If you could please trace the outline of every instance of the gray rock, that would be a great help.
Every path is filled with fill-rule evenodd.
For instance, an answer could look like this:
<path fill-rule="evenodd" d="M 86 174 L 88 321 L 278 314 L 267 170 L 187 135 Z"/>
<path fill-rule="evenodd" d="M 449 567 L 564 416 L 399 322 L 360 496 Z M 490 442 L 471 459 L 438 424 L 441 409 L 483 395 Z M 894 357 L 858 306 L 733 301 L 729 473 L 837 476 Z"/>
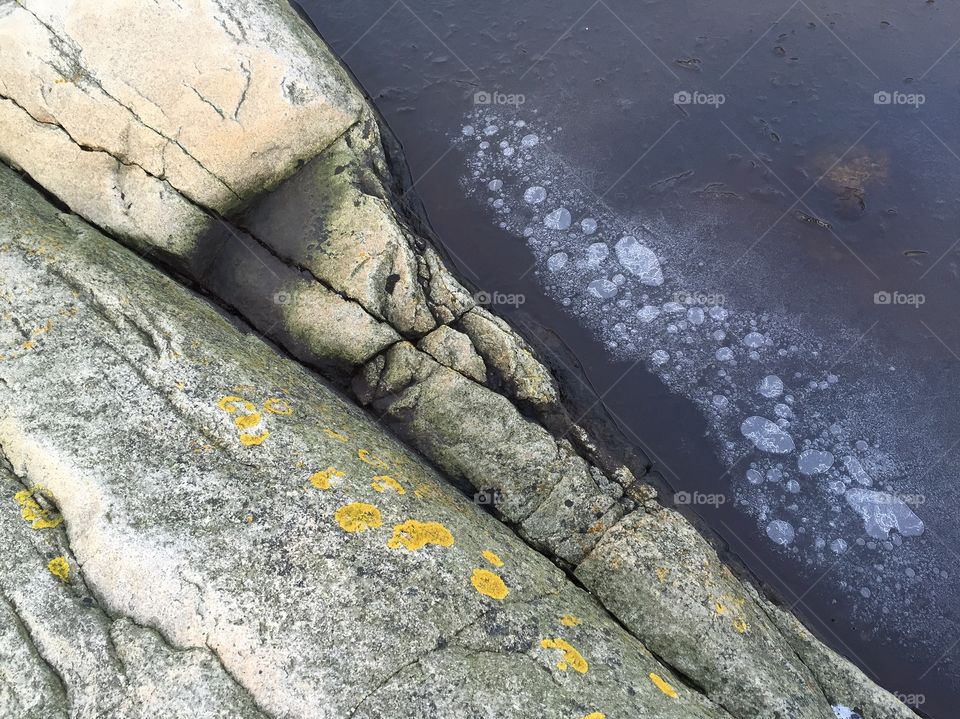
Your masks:
<path fill-rule="evenodd" d="M 487 370 L 482 358 L 478 355 L 468 336 L 446 325 L 442 325 L 418 342 L 417 348 L 426 353 L 439 363 L 464 375 L 482 384 L 487 381 Z"/>

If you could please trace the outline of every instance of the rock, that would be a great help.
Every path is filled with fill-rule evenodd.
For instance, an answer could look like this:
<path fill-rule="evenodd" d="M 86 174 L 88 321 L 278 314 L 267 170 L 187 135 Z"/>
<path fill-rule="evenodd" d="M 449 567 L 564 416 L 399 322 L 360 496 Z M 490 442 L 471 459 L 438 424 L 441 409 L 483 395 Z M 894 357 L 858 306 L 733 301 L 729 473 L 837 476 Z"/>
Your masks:
<path fill-rule="evenodd" d="M 831 707 L 809 670 L 767 616 L 693 527 L 676 512 L 664 509 L 654 513 L 632 513 L 607 532 L 576 571 L 576 575 L 624 625 L 654 652 L 684 673 L 711 698 L 736 717 L 763 717 L 767 719 L 833 719 Z"/>
<path fill-rule="evenodd" d="M 476 351 L 468 336 L 446 325 L 442 325 L 418 342 L 417 348 L 431 356 L 434 360 L 447 367 L 454 370 L 479 383 L 484 384 L 487 380 L 487 372 L 485 364 Z"/>
<path fill-rule="evenodd" d="M 270 717 L 423 717 L 427 708 L 446 707 L 444 717 L 474 717 L 499 704 L 510 717 L 563 719 L 598 712 L 611 716 L 729 719 L 728 714 L 684 684 L 546 559 L 519 540 L 508 528 L 455 491 L 437 473 L 321 380 L 239 328 L 195 295 L 75 217 L 60 213 L 4 168 L 0 172 L 0 277 L 4 277 L 0 341 L 0 445 L 5 462 L 0 487 L 0 534 L 7 549 L 0 558 L 1 653 L 15 658 L 15 690 L 0 693 L 4 708 L 29 706 L 41 716 L 69 716 Z"/>

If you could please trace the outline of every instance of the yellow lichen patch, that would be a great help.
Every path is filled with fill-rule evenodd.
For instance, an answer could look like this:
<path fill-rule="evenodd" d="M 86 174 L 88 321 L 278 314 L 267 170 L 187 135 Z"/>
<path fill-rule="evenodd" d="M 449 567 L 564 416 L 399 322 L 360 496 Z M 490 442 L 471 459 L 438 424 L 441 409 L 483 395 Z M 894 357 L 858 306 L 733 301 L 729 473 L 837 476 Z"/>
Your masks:
<path fill-rule="evenodd" d="M 606 715 L 601 712 L 593 712 L 583 717 L 582 719 L 606 719 Z"/>
<path fill-rule="evenodd" d="M 34 341 L 32 339 L 26 341 L 21 344 L 21 348 L 25 350 L 30 350 L 34 349 L 35 345 Z"/>
<path fill-rule="evenodd" d="M 388 488 L 401 495 L 405 494 L 406 490 L 404 488 L 397 480 L 390 476 L 386 475 L 379 475 L 374 477 L 371 486 L 377 492 L 383 492 Z"/>
<path fill-rule="evenodd" d="M 343 530 L 351 533 L 374 529 L 382 526 L 382 517 L 379 509 L 371 504 L 360 502 L 355 502 L 338 508 L 335 513 L 335 519 Z"/>
<path fill-rule="evenodd" d="M 657 674 L 655 673 L 650 673 L 649 677 L 652 683 L 664 694 L 669 697 L 674 699 L 678 698 L 678 694 L 674 688 Z"/>
<path fill-rule="evenodd" d="M 329 428 L 323 428 L 322 431 L 325 435 L 331 438 L 341 442 L 347 442 L 349 438 L 347 435 L 337 432 Z"/>
<path fill-rule="evenodd" d="M 59 556 L 50 560 L 47 565 L 49 572 L 62 581 L 65 582 L 69 581 L 70 566 L 66 558 L 62 556 Z"/>
<path fill-rule="evenodd" d="M 392 549 L 398 549 L 402 546 L 411 551 L 416 551 L 430 544 L 448 547 L 453 545 L 454 539 L 448 529 L 438 522 L 420 522 L 411 518 L 401 524 L 395 525 L 392 536 L 386 545 Z"/>
<path fill-rule="evenodd" d="M 237 396 L 225 396 L 218 401 L 217 406 L 222 410 L 232 414 L 242 407 L 248 412 L 253 412 L 257 410 L 254 404 Z"/>
<path fill-rule="evenodd" d="M 661 567 L 657 567 L 656 572 L 657 576 L 660 583 L 664 583 L 668 574 L 668 569 Z"/>
<path fill-rule="evenodd" d="M 573 627 L 578 625 L 583 622 L 579 618 L 572 615 L 567 614 L 562 616 L 560 620 L 561 624 L 568 627 Z"/>
<path fill-rule="evenodd" d="M 724 615 L 727 611 L 726 607 L 721 603 L 717 602 L 714 606 L 714 610 L 717 615 L 720 616 Z"/>
<path fill-rule="evenodd" d="M 264 406 L 264 410 L 272 414 L 288 416 L 292 414 L 293 410 L 285 400 L 277 398 L 270 398 L 265 401 Z"/>
<path fill-rule="evenodd" d="M 737 632 L 741 634 L 745 634 L 748 629 L 748 625 L 746 621 L 741 618 L 735 618 L 732 623 L 733 627 Z"/>
<path fill-rule="evenodd" d="M 358 449 L 358 456 L 360 460 L 369 465 L 382 469 L 390 469 L 386 462 L 372 454 L 369 450 L 363 449 Z"/>
<path fill-rule="evenodd" d="M 234 421 L 237 427 L 242 430 L 250 429 L 256 426 L 261 422 L 262 418 L 261 414 L 258 412 L 254 412 L 250 414 L 238 416 Z"/>
<path fill-rule="evenodd" d="M 317 490 L 330 490 L 332 486 L 330 481 L 334 478 L 341 478 L 345 476 L 345 473 L 331 466 L 326 469 L 316 472 L 309 477 L 309 481 Z"/>
<path fill-rule="evenodd" d="M 503 560 L 496 554 L 489 550 L 483 550 L 482 556 L 492 565 L 498 567 L 502 567 L 504 564 Z"/>
<path fill-rule="evenodd" d="M 41 506 L 33 495 L 39 494 L 53 501 L 53 495 L 46 489 L 35 485 L 31 490 L 23 490 L 16 493 L 13 497 L 21 507 L 21 518 L 31 524 L 32 529 L 48 529 L 58 527 L 63 521 L 62 516 L 50 509 Z"/>
<path fill-rule="evenodd" d="M 566 641 L 560 638 L 546 639 L 541 640 L 541 647 L 548 649 L 555 649 L 563 652 L 563 658 L 557 663 L 557 668 L 565 672 L 569 667 L 580 673 L 586 673 L 588 670 L 588 663 L 576 649 Z"/>
<path fill-rule="evenodd" d="M 241 434 L 239 438 L 241 443 L 246 446 L 256 446 L 262 444 L 269 436 L 269 431 L 265 430 L 262 433 L 255 435 L 248 433 Z"/>
<path fill-rule="evenodd" d="M 471 582 L 476 590 L 481 594 L 499 600 L 503 600 L 509 593 L 509 589 L 501 577 L 495 573 L 486 569 L 478 568 L 473 571 L 471 578 Z"/>

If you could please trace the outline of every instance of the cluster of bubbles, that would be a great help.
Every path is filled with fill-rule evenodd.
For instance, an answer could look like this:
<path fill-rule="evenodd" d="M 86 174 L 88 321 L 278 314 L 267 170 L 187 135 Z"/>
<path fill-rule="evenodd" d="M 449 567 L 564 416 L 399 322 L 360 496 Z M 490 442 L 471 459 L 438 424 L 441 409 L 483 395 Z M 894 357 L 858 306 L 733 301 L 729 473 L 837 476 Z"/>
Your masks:
<path fill-rule="evenodd" d="M 790 318 L 728 307 L 714 288 L 689 288 L 672 231 L 653 232 L 646 222 L 625 222 L 547 148 L 562 130 L 483 108 L 469 114 L 456 139 L 467 159 L 464 190 L 487 204 L 499 227 L 525 241 L 536 261 L 535 270 L 543 287 L 562 307 L 592 329 L 614 357 L 642 362 L 674 391 L 694 401 L 707 418 L 712 439 L 733 480 L 730 488 L 742 510 L 757 520 L 758 532 L 778 549 L 812 565 L 842 562 L 845 568 L 838 586 L 859 599 L 886 592 L 902 607 L 910 604 L 921 559 L 906 552 L 905 539 L 923 534 L 925 524 L 897 492 L 904 473 L 874 435 L 871 439 L 853 409 L 841 417 L 838 408 L 864 402 L 864 387 L 847 386 L 828 358 L 836 355 L 815 338 L 805 335 Z M 857 337 L 836 335 L 831 348 L 855 344 Z"/>

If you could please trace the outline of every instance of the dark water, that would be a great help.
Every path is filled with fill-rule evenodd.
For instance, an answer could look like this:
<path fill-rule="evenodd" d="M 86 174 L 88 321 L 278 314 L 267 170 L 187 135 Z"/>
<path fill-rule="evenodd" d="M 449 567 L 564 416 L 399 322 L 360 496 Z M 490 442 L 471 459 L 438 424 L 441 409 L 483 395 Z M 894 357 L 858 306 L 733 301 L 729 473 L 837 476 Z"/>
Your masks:
<path fill-rule="evenodd" d="M 960 8 L 939 1 L 751 4 L 732 0 L 712 2 L 534 1 L 369 0 L 363 3 L 327 0 L 302 4 L 324 36 L 357 76 L 404 146 L 419 196 L 461 276 L 488 292 L 523 295 L 523 305 L 494 307 L 531 333 L 547 327 L 570 349 L 591 388 L 628 437 L 643 448 L 673 490 L 723 495 L 726 503 L 682 508 L 699 516 L 746 566 L 800 614 L 811 629 L 882 684 L 933 717 L 952 717 L 960 691 L 958 484 L 953 477 L 960 450 L 960 323 L 956 319 L 960 288 L 960 101 Z M 651 367 L 643 336 L 615 326 L 624 306 L 591 299 L 572 273 L 551 276 L 544 262 L 547 253 L 600 239 L 572 233 L 553 249 L 517 231 L 522 225 L 490 203 L 501 192 L 510 200 L 546 177 L 551 196 L 562 197 L 575 222 L 587 215 L 651 238 L 666 277 L 682 277 L 682 291 L 723 295 L 723 304 L 800 349 L 770 363 L 796 394 L 794 408 L 817 407 L 791 428 L 799 448 L 804 431 L 822 421 L 844 442 L 885 458 L 870 466 L 878 489 L 921 497 L 910 506 L 925 526 L 921 536 L 892 532 L 893 545 L 870 536 L 842 498 L 816 506 L 805 484 L 800 501 L 761 493 L 743 479 L 749 466 L 764 472 L 772 461 L 747 447 L 738 429 L 743 414 L 712 412 L 688 375 Z M 495 153 L 507 123 L 521 119 L 540 141 L 515 167 Z M 797 540 L 784 547 L 770 540 L 764 528 L 775 515 L 797 527 Z M 462 127 L 499 126 L 485 155 Z M 839 556 L 813 540 L 844 536 L 850 549 Z M 727 382 L 730 407 L 747 407 L 754 399 Z M 805 387 L 825 375 L 839 377 L 838 389 Z M 807 438 L 819 449 L 832 439 L 809 431 Z M 503 179 L 502 191 L 484 191 L 489 178 Z M 716 367 L 701 368 L 709 382 L 716 382 Z M 491 104 L 477 104 L 477 92 L 491 93 Z M 888 305 L 877 292 L 901 293 Z M 570 363 L 570 355 L 557 354 L 554 364 Z M 783 459 L 785 478 L 796 459 Z"/>

